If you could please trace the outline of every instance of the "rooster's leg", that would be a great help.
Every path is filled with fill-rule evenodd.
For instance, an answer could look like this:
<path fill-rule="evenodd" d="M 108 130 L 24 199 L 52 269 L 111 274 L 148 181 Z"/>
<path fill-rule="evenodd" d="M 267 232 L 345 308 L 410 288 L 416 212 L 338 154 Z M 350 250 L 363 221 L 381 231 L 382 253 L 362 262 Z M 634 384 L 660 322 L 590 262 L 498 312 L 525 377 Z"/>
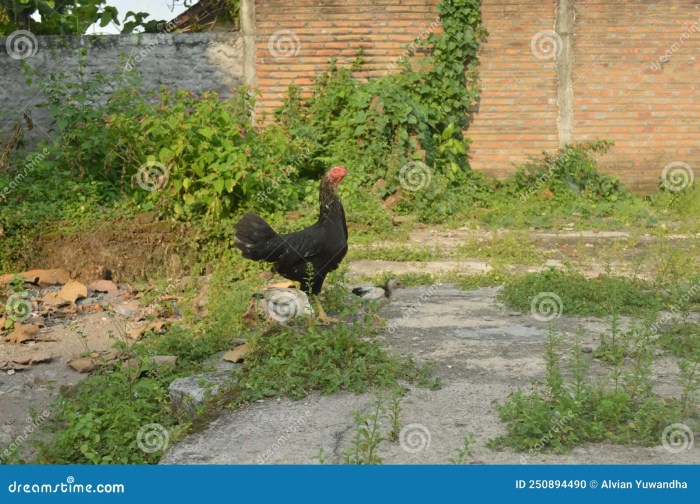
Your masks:
<path fill-rule="evenodd" d="M 326 314 L 323 308 L 317 295 L 312 294 L 311 298 L 312 297 L 316 311 L 318 321 L 323 324 L 327 324 L 334 323 L 338 322 L 339 319 L 330 317 Z"/>

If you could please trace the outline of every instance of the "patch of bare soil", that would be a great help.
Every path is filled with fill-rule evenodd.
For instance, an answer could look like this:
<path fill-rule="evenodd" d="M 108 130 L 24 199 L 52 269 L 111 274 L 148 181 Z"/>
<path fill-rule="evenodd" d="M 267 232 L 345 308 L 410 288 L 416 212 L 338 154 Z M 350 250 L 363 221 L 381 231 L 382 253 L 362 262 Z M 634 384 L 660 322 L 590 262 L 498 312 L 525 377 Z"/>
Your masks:
<path fill-rule="evenodd" d="M 70 394 L 74 386 L 102 363 L 117 360 L 120 356 L 113 348 L 117 341 L 135 342 L 147 331 L 162 332 L 171 322 L 170 317 L 177 316 L 176 309 L 162 310 L 163 302 L 176 303 L 179 297 L 168 291 L 135 292 L 129 284 L 117 284 L 105 278 L 86 285 L 71 278 L 72 274 L 65 270 L 33 270 L 19 274 L 27 281 L 16 294 L 6 286 L 12 275 L 0 277 L 0 287 L 6 294 L 0 297 L 0 407 L 0 455 L 7 447 L 22 454 L 30 454 L 29 446 L 24 442 L 26 432 L 36 425 L 37 418 L 52 416 L 51 404 L 61 393 Z M 149 294 L 151 302 L 144 303 L 144 294 Z"/>
<path fill-rule="evenodd" d="M 51 404 L 58 397 L 62 390 L 67 391 L 87 375 L 79 373 L 69 366 L 68 362 L 88 348 L 95 352 L 109 351 L 116 341 L 109 335 L 117 330 L 113 321 L 102 312 L 72 318 L 62 323 L 43 328 L 40 334 L 55 341 L 34 342 L 18 345 L 0 339 L 0 360 L 16 358 L 21 355 L 50 354 L 51 360 L 20 370 L 5 370 L 0 372 L 0 448 L 9 447 L 13 444 L 20 445 L 21 453 L 28 454 L 28 447 L 16 442 L 22 439 L 25 431 L 33 425 L 34 418 L 52 416 Z"/>
<path fill-rule="evenodd" d="M 167 222 L 149 222 L 153 217 L 147 215 L 133 222 L 101 222 L 96 228 L 80 232 L 57 232 L 44 236 L 38 244 L 32 267 L 39 268 L 64 268 L 72 272 L 75 278 L 85 282 L 90 282 L 101 277 L 105 269 L 113 272 L 115 280 L 123 282 L 156 278 L 160 276 L 174 277 L 183 275 L 179 237 L 182 233 Z"/>

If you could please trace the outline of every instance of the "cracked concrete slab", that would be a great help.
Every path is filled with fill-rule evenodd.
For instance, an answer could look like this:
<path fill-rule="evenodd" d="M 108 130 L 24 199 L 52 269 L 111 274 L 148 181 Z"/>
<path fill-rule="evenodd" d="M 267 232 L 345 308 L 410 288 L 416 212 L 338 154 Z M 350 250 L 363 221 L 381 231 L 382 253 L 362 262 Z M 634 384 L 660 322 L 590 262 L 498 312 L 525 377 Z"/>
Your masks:
<path fill-rule="evenodd" d="M 446 464 L 471 432 L 477 436 L 472 463 L 499 464 L 539 463 L 550 464 L 700 464 L 700 445 L 680 453 L 670 453 L 661 446 L 637 447 L 607 444 L 589 444 L 565 454 L 518 453 L 507 450 L 495 451 L 486 447 L 486 440 L 505 433 L 505 425 L 498 417 L 493 401 L 503 401 L 514 390 L 531 387 L 532 382 L 544 378 L 543 344 L 546 339 L 549 323 L 536 320 L 530 314 L 509 311 L 497 299 L 497 287 L 466 292 L 445 285 L 428 292 L 428 288 L 408 288 L 397 291 L 394 300 L 380 312 L 390 323 L 402 320 L 393 332 L 385 331 L 379 336 L 380 343 L 396 352 L 412 356 L 418 363 L 435 362 L 434 374 L 442 380 L 444 388 L 435 391 L 409 386 L 402 402 L 401 422 L 404 428 L 402 441 L 382 443 L 379 454 L 387 464 Z M 327 463 L 343 463 L 343 450 L 350 448 L 355 430 L 353 411 L 369 412 L 375 403 L 374 395 L 343 393 L 329 396 L 311 395 L 299 402 L 284 398 L 254 403 L 242 410 L 225 413 L 202 431 L 184 439 L 171 448 L 161 463 L 168 464 L 313 464 L 322 447 Z M 595 348 L 598 336 L 608 325 L 605 320 L 588 317 L 561 317 L 555 321 L 565 334 L 565 342 L 570 344 L 579 328 L 587 329 L 582 345 Z M 659 358 L 651 371 L 656 392 L 666 395 L 678 394 L 677 369 L 672 358 Z M 382 431 L 389 432 L 388 420 L 383 420 Z M 600 372 L 594 361 L 590 372 Z"/>

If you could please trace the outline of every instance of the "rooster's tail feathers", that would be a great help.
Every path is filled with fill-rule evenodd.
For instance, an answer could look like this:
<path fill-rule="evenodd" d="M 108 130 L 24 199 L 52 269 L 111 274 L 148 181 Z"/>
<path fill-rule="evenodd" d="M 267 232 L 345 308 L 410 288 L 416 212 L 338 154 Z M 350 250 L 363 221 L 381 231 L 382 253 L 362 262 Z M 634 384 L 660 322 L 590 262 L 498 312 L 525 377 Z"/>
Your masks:
<path fill-rule="evenodd" d="M 248 213 L 244 215 L 236 226 L 235 237 L 235 246 L 241 250 L 245 258 L 256 260 L 276 261 L 278 257 L 273 257 L 275 250 L 280 247 L 271 247 L 272 243 L 270 243 L 272 239 L 279 236 L 270 226 L 265 220 L 257 215 Z"/>

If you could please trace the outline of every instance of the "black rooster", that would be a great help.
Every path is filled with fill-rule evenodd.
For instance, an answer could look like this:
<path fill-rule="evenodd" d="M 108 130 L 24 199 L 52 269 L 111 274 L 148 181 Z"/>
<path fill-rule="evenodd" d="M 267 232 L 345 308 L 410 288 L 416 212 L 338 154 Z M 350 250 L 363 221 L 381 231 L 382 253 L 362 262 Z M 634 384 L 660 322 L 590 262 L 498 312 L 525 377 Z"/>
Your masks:
<path fill-rule="evenodd" d="M 274 263 L 276 271 L 287 279 L 300 282 L 302 290 L 311 296 L 316 307 L 319 321 L 326 323 L 336 321 L 327 316 L 320 303 L 318 297 L 327 274 L 336 269 L 348 251 L 348 235 L 344 210 L 338 194 L 338 185 L 347 174 L 345 167 L 337 166 L 330 169 L 322 178 L 319 197 L 320 207 L 320 217 L 314 225 L 300 231 L 288 234 L 277 234 L 261 216 L 248 213 L 242 217 L 236 228 L 234 245 L 242 251 L 244 257 L 254 260 L 262 260 Z"/>

